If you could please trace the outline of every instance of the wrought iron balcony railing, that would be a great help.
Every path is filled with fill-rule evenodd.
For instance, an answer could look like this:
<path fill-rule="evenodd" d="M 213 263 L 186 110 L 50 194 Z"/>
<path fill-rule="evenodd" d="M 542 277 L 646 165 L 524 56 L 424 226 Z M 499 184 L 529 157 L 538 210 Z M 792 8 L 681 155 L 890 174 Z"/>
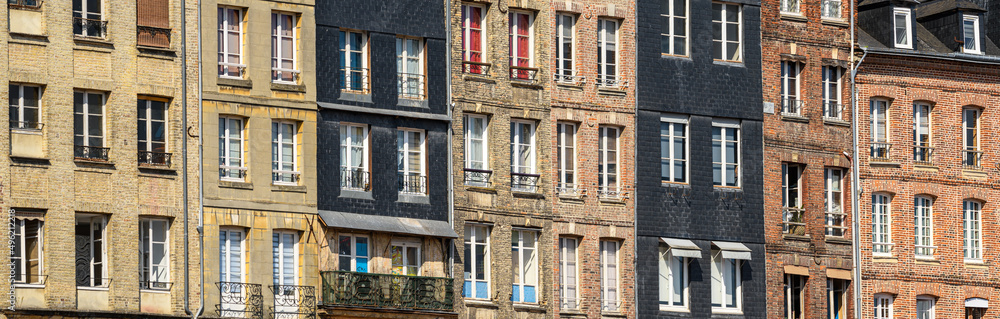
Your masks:
<path fill-rule="evenodd" d="M 839 103 L 833 102 L 823 102 L 823 116 L 825 119 L 838 120 L 842 120 L 843 105 Z"/>
<path fill-rule="evenodd" d="M 556 187 L 556 192 L 558 196 L 563 197 L 580 197 L 586 195 L 586 189 L 580 188 L 577 184 L 573 183 L 568 183 L 560 182 Z"/>
<path fill-rule="evenodd" d="M 341 167 L 341 188 L 344 189 L 362 191 L 370 191 L 370 173 L 361 168 L 353 168 Z"/>
<path fill-rule="evenodd" d="M 886 162 L 890 161 L 890 152 L 892 145 L 891 143 L 877 142 L 871 142 L 871 150 L 870 157 L 872 161 L 882 162 Z"/>
<path fill-rule="evenodd" d="M 835 237 L 843 237 L 847 229 L 845 226 L 845 220 L 848 215 L 842 212 L 838 210 L 839 211 L 829 211 L 825 213 L 826 221 L 826 236 Z"/>
<path fill-rule="evenodd" d="M 274 297 L 271 311 L 273 319 L 309 319 L 316 318 L 316 300 L 315 287 L 311 286 L 273 285 L 270 288 Z"/>
<path fill-rule="evenodd" d="M 171 162 L 172 154 L 163 152 L 142 151 L 138 151 L 138 162 L 140 165 L 163 166 L 170 166 Z"/>
<path fill-rule="evenodd" d="M 139 281 L 140 289 L 149 290 L 170 290 L 173 285 L 173 282 L 145 281 Z"/>
<path fill-rule="evenodd" d="M 19 130 L 40 131 L 43 127 L 43 123 L 26 121 L 9 121 L 11 129 Z"/>
<path fill-rule="evenodd" d="M 73 17 L 73 26 L 74 34 L 78 36 L 100 38 L 105 38 L 107 31 L 107 27 L 108 21 L 96 19 L 90 19 L 79 17 Z"/>
<path fill-rule="evenodd" d="M 487 76 L 490 75 L 492 65 L 488 63 L 469 61 L 463 61 L 462 63 L 463 69 L 463 73 L 475 74 Z"/>
<path fill-rule="evenodd" d="M 491 184 L 490 180 L 493 172 L 492 170 L 487 170 L 468 168 L 464 168 L 464 181 L 465 185 L 483 187 L 487 187 Z"/>
<path fill-rule="evenodd" d="M 426 76 L 423 74 L 401 73 L 398 76 L 397 86 L 399 98 L 422 100 L 426 99 L 425 90 Z"/>
<path fill-rule="evenodd" d="M 454 293 L 453 278 L 424 277 L 336 271 L 322 271 L 321 275 L 323 283 L 323 294 L 322 298 L 324 306 L 344 306 L 382 308 L 408 310 L 453 311 Z"/>
<path fill-rule="evenodd" d="M 168 48 L 170 45 L 172 29 L 167 28 L 148 26 L 137 26 L 137 45 L 162 48 Z"/>
<path fill-rule="evenodd" d="M 783 234 L 798 235 L 806 235 L 806 224 L 804 221 L 804 215 L 805 211 L 803 209 L 791 207 L 784 207 L 782 217 Z"/>
<path fill-rule="evenodd" d="M 275 184 L 297 184 L 301 177 L 301 172 L 296 171 L 276 170 L 272 170 L 272 182 Z"/>
<path fill-rule="evenodd" d="M 784 116 L 794 116 L 801 117 L 803 113 L 801 113 L 804 103 L 804 102 L 796 97 L 786 97 L 782 99 L 781 108 L 781 114 Z"/>
<path fill-rule="evenodd" d="M 92 146 L 74 145 L 74 158 L 79 159 L 94 161 L 109 161 L 109 152 L 110 148 Z"/>
<path fill-rule="evenodd" d="M 601 75 L 597 77 L 596 85 L 598 86 L 608 88 L 622 88 L 627 86 L 627 81 L 619 78 L 613 75 Z"/>
<path fill-rule="evenodd" d="M 511 172 L 511 187 L 513 191 L 528 192 L 535 192 L 540 178 L 540 174 L 535 174 L 521 173 Z"/>
<path fill-rule="evenodd" d="M 340 89 L 346 91 L 364 94 L 369 94 L 369 69 L 365 68 L 340 68 L 341 75 L 340 84 Z"/>
<path fill-rule="evenodd" d="M 427 194 L 426 176 L 420 175 L 408 175 L 400 173 L 398 176 L 398 188 L 400 193 L 417 194 Z"/>
<path fill-rule="evenodd" d="M 963 159 L 962 157 L 963 166 L 967 169 L 977 169 L 975 170 L 981 169 L 981 165 L 983 153 L 982 151 L 970 150 L 963 150 L 962 153 Z"/>
<path fill-rule="evenodd" d="M 221 179 L 230 180 L 234 180 L 243 181 L 247 174 L 248 168 L 244 167 L 220 165 L 219 172 Z"/>
<path fill-rule="evenodd" d="M 539 68 L 517 66 L 511 65 L 510 67 L 510 78 L 514 80 L 527 81 L 535 81 Z"/>
<path fill-rule="evenodd" d="M 577 75 L 575 71 L 571 70 L 563 69 L 557 69 L 553 76 L 554 80 L 561 83 L 572 84 L 581 84 L 586 82 L 586 77 Z"/>
<path fill-rule="evenodd" d="M 262 286 L 259 284 L 255 284 L 235 282 L 217 282 L 220 294 L 219 304 L 215 307 L 220 317 L 229 318 L 263 319 L 263 303 Z"/>
<path fill-rule="evenodd" d="M 624 199 L 627 194 L 622 188 L 614 186 L 599 186 L 598 191 L 598 197 L 601 199 L 619 200 Z"/>
<path fill-rule="evenodd" d="M 932 164 L 932 157 L 934 150 L 934 148 L 927 146 L 918 145 L 914 145 L 913 149 L 914 161 L 919 164 Z"/>

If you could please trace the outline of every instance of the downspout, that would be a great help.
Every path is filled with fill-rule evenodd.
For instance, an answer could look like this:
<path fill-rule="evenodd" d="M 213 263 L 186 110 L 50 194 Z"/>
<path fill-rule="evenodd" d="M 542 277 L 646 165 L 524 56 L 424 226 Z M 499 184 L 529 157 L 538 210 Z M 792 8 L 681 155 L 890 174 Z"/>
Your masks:
<path fill-rule="evenodd" d="M 639 302 L 638 295 L 639 277 L 634 273 L 638 271 L 638 257 L 639 253 L 638 244 L 638 190 L 637 175 L 633 173 L 633 190 L 634 194 L 632 215 L 633 229 L 632 237 L 633 239 L 633 255 L 632 266 L 634 279 L 633 286 L 633 307 L 632 311 L 638 316 L 638 308 Z M 633 172 L 637 166 L 638 154 L 638 134 L 639 116 L 638 112 L 639 98 L 639 81 L 638 74 L 640 71 L 638 67 L 638 58 L 632 60 L 637 65 L 633 65 L 636 71 L 634 80 L 635 86 L 633 89 L 634 98 L 633 113 L 633 137 Z M 634 15 L 633 20 L 635 24 L 633 32 L 638 35 L 639 22 L 639 12 L 633 8 Z M 638 46 L 638 37 L 633 38 L 633 45 Z M 635 49 L 633 54 L 638 55 L 639 50 Z M 633 2 L 633 6 L 637 7 L 638 5 Z"/>
<path fill-rule="evenodd" d="M 452 98 L 452 32 L 451 21 L 452 1 L 449 0 L 447 4 L 444 19 L 447 33 L 445 37 L 446 45 L 446 86 L 446 104 L 448 119 L 452 118 L 453 110 L 454 106 Z M 448 221 L 450 226 L 454 229 L 454 174 L 448 174 Z M 448 170 L 453 170 L 453 129 L 452 122 L 448 122 L 447 144 L 448 154 Z M 449 260 L 448 277 L 454 278 L 454 256 L 455 252 L 454 243 L 454 239 L 450 239 L 448 255 Z"/>
<path fill-rule="evenodd" d="M 859 198 L 860 194 L 859 149 L 859 130 L 856 81 L 857 72 L 867 53 L 866 48 L 862 48 L 864 54 L 855 64 L 854 60 L 855 52 L 856 15 L 854 1 L 850 1 L 850 33 L 851 44 L 850 54 L 852 66 L 850 82 L 851 90 L 852 135 L 853 146 L 852 150 L 853 156 L 851 160 L 852 166 L 852 189 L 851 193 L 852 215 L 852 244 L 853 270 L 854 315 L 854 319 L 860 319 L 862 314 L 861 267 L 860 236 L 860 209 Z"/>
<path fill-rule="evenodd" d="M 197 0 L 197 12 L 199 25 L 198 40 L 199 45 L 198 50 L 199 65 L 198 72 L 198 99 L 199 121 L 200 130 L 198 136 L 198 142 L 199 154 L 198 158 L 199 186 L 199 216 L 197 229 L 199 238 L 199 309 L 192 314 L 192 319 L 197 319 L 203 312 L 205 308 L 204 285 L 205 287 L 204 268 L 204 215 L 204 138 L 203 85 L 203 74 L 204 66 L 202 62 L 203 51 L 201 27 L 202 7 L 201 0 Z"/>
<path fill-rule="evenodd" d="M 187 74 L 187 52 L 186 48 L 187 36 L 186 2 L 182 2 L 181 7 L 181 80 L 182 85 L 181 89 L 182 125 L 182 166 L 183 170 L 182 177 L 182 192 L 183 196 L 182 203 L 183 209 L 184 269 L 184 310 L 187 315 L 191 315 L 190 304 L 190 291 L 189 287 L 190 283 L 189 264 L 189 231 L 188 168 L 188 139 L 189 129 L 187 123 L 188 110 L 187 107 Z"/>

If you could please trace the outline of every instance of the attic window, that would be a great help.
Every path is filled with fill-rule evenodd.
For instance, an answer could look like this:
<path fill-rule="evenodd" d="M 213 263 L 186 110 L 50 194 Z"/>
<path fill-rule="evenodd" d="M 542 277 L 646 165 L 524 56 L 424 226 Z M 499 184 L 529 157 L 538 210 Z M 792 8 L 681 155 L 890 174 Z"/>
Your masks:
<path fill-rule="evenodd" d="M 979 17 L 976 15 L 963 15 L 963 29 L 964 41 L 963 52 L 970 53 L 981 53 L 979 37 Z"/>
<path fill-rule="evenodd" d="M 908 8 L 894 8 L 894 35 L 895 47 L 898 48 L 912 49 L 912 39 L 911 16 L 911 10 Z"/>

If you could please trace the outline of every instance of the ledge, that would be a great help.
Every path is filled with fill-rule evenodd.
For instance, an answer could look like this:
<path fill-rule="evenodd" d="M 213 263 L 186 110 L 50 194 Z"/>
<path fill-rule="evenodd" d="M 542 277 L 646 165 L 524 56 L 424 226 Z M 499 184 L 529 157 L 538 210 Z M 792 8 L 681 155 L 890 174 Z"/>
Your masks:
<path fill-rule="evenodd" d="M 571 204 L 584 204 L 585 202 L 584 196 L 582 195 L 572 196 L 574 195 L 559 195 L 558 198 L 561 202 L 563 202 Z"/>
<path fill-rule="evenodd" d="M 898 162 L 885 162 L 873 161 L 869 160 L 869 166 L 888 167 L 896 167 L 896 168 L 900 167 L 900 163 Z"/>
<path fill-rule="evenodd" d="M 873 256 L 872 259 L 874 263 L 898 263 L 898 259 L 896 257 L 892 256 Z"/>
<path fill-rule="evenodd" d="M 218 183 L 218 187 L 223 188 L 241 189 L 252 190 L 253 188 L 253 184 L 248 182 L 227 181 L 219 180 Z"/>
<path fill-rule="evenodd" d="M 915 263 L 919 265 L 925 265 L 940 266 L 941 263 L 940 260 L 933 258 L 927 258 L 927 259 L 917 257 L 919 258 L 915 258 Z"/>
<path fill-rule="evenodd" d="M 138 56 L 142 57 L 146 57 L 172 60 L 177 57 L 177 53 L 175 50 L 168 48 L 145 46 L 137 45 L 136 47 L 139 51 Z"/>
<path fill-rule="evenodd" d="M 512 87 L 516 87 L 535 90 L 540 90 L 544 89 L 543 85 L 542 85 L 538 83 L 540 82 L 536 81 L 511 80 L 510 83 Z"/>
<path fill-rule="evenodd" d="M 491 84 L 496 84 L 495 80 L 483 75 L 475 75 L 467 73 L 465 73 L 462 77 L 463 80 L 481 82 Z"/>
<path fill-rule="evenodd" d="M 115 163 L 108 161 L 99 161 L 83 159 L 78 158 L 74 158 L 74 162 L 78 165 L 95 167 L 108 168 L 114 169 Z"/>
<path fill-rule="evenodd" d="M 499 192 L 494 188 L 475 186 L 466 186 L 466 190 L 469 191 L 482 193 L 493 194 L 495 195 Z"/>
<path fill-rule="evenodd" d="M 397 98 L 397 105 L 407 107 L 423 108 L 425 109 L 429 108 L 429 104 L 426 99 L 422 100 L 417 100 L 402 98 Z"/>
<path fill-rule="evenodd" d="M 826 18 L 822 18 L 821 21 L 822 24 L 827 25 L 842 27 L 849 27 L 850 25 L 849 23 L 843 20 L 832 19 Z"/>
<path fill-rule="evenodd" d="M 543 199 L 545 198 L 544 194 L 539 193 L 531 192 L 516 191 L 512 190 L 511 193 L 513 197 L 522 198 L 539 199 Z"/>
<path fill-rule="evenodd" d="M 138 167 L 139 171 L 149 173 L 160 175 L 177 175 L 177 170 L 168 166 L 162 166 L 146 165 L 140 164 Z"/>
<path fill-rule="evenodd" d="M 805 123 L 809 123 L 809 119 L 803 116 L 799 115 L 791 115 L 781 114 L 780 116 L 782 121 L 794 122 Z"/>
<path fill-rule="evenodd" d="M 583 91 L 584 86 L 585 85 L 581 83 L 579 84 L 574 84 L 568 83 L 556 82 L 556 87 L 560 89 L 570 90 L 575 91 Z"/>
<path fill-rule="evenodd" d="M 362 93 L 357 93 L 353 91 L 341 90 L 340 93 L 339 100 L 366 103 L 373 103 L 371 95 Z"/>
<path fill-rule="evenodd" d="M 964 261 L 964 267 L 969 269 L 986 270 L 991 268 L 982 261 Z"/>
<path fill-rule="evenodd" d="M 271 192 L 286 192 L 303 193 L 307 193 L 307 187 L 303 185 L 281 185 L 271 184 Z"/>
<path fill-rule="evenodd" d="M 463 304 L 467 307 L 482 308 L 499 309 L 499 306 L 492 302 L 488 300 L 479 300 L 465 299 Z"/>
<path fill-rule="evenodd" d="M 607 205 L 622 206 L 626 204 L 625 199 L 618 199 L 604 198 L 600 198 L 599 201 L 600 204 Z"/>
<path fill-rule="evenodd" d="M 851 123 L 843 120 L 827 118 L 824 118 L 823 121 L 824 124 L 829 125 L 847 127 L 851 127 Z"/>
<path fill-rule="evenodd" d="M 277 83 L 271 82 L 271 90 L 279 91 L 294 92 L 298 92 L 303 93 L 307 90 L 305 85 L 284 84 L 282 83 Z"/>
<path fill-rule="evenodd" d="M 782 236 L 784 240 L 795 241 L 810 242 L 812 238 L 808 235 L 783 234 Z"/>
<path fill-rule="evenodd" d="M 938 166 L 923 164 L 913 164 L 914 170 L 923 171 L 934 172 L 938 172 L 939 170 Z"/>
<path fill-rule="evenodd" d="M 983 180 L 987 179 L 988 175 L 988 173 L 982 170 L 967 169 L 963 169 L 962 172 L 962 177 L 965 178 L 972 179 Z"/>
<path fill-rule="evenodd" d="M 46 167 L 51 165 L 50 159 L 46 158 L 41 158 L 27 157 L 11 155 L 10 157 L 12 164 L 18 164 L 30 166 Z"/>
<path fill-rule="evenodd" d="M 341 189 L 339 198 L 346 198 L 366 200 L 374 200 L 371 192 L 360 191 L 354 190 L 345 189 Z"/>
<path fill-rule="evenodd" d="M 606 312 L 602 311 L 601 314 L 602 317 L 615 318 L 627 318 L 627 314 L 619 312 Z"/>
<path fill-rule="evenodd" d="M 429 205 L 430 204 L 429 200 L 429 196 L 425 194 L 420 195 L 412 194 L 408 194 L 398 193 L 398 202 L 417 204 L 425 204 Z"/>
<path fill-rule="evenodd" d="M 798 22 L 809 22 L 808 18 L 804 16 L 800 13 L 780 13 L 780 19 L 783 20 Z"/>
<path fill-rule="evenodd" d="M 623 97 L 627 96 L 627 92 L 625 90 L 609 88 L 598 87 L 597 91 L 598 95 L 602 95 L 619 97 Z"/>
<path fill-rule="evenodd" d="M 252 88 L 253 84 L 252 85 L 252 80 L 246 79 L 235 79 L 219 77 L 217 80 L 217 85 L 224 86 L 236 87 L 247 88 Z"/>
<path fill-rule="evenodd" d="M 713 59 L 713 64 L 716 65 L 727 66 L 731 67 L 746 68 L 746 66 L 743 61 L 723 60 L 717 60 Z"/>
<path fill-rule="evenodd" d="M 515 311 L 525 311 L 535 313 L 545 313 L 547 312 L 546 308 L 536 304 L 529 304 L 513 303 L 513 307 Z"/>
<path fill-rule="evenodd" d="M 114 44 L 110 41 L 104 38 L 100 38 L 82 37 L 74 35 L 73 38 L 75 45 L 74 49 L 91 50 L 91 51 L 106 52 L 111 53 L 114 49 Z"/>
<path fill-rule="evenodd" d="M 825 240 L 827 243 L 851 245 L 852 241 L 851 240 L 840 237 L 826 237 Z"/>
<path fill-rule="evenodd" d="M 14 43 L 32 45 L 46 46 L 50 43 L 47 35 L 42 35 L 23 33 L 19 33 L 11 32 L 7 43 Z"/>

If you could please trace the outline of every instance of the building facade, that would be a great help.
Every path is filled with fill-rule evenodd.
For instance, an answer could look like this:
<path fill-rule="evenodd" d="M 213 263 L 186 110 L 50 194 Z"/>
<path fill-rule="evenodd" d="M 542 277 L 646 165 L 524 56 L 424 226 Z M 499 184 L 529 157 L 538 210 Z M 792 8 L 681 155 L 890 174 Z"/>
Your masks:
<path fill-rule="evenodd" d="M 994 216 L 997 194 L 995 130 L 997 118 L 992 109 L 999 101 L 996 94 L 998 80 L 997 14 L 986 9 L 987 1 L 937 1 L 919 3 L 903 1 L 862 1 L 858 8 L 859 46 L 866 55 L 857 75 L 861 180 L 861 257 L 863 318 L 998 318 L 995 301 L 1000 291 L 994 280 L 998 274 L 992 264 L 995 257 L 997 222 Z"/>
<path fill-rule="evenodd" d="M 766 318 L 766 306 L 763 200 L 762 84 L 760 35 L 761 5 L 758 1 L 717 2 L 701 1 L 663 1 L 641 0 L 637 2 L 636 61 L 637 76 L 636 157 L 636 189 L 636 238 L 637 314 L 643 318 L 671 318 L 740 315 L 745 318 Z"/>
<path fill-rule="evenodd" d="M 762 2 L 762 50 L 764 102 L 768 103 L 764 116 L 764 181 L 767 284 L 767 314 L 769 318 L 826 318 L 843 319 L 851 316 L 852 248 L 850 197 L 850 171 L 853 149 L 850 107 L 849 78 L 851 63 L 850 8 L 848 2 L 824 1 L 767 0 Z"/>
<path fill-rule="evenodd" d="M 196 82 L 183 80 L 197 76 L 197 56 L 185 56 L 183 50 L 198 51 L 197 33 L 182 34 L 183 22 L 188 30 L 196 30 L 196 20 L 182 20 L 182 10 L 194 7 L 194 1 L 139 1 L 126 3 L 82 1 L 37 1 L 17 0 L 0 7 L 0 48 L 0 80 L 4 89 L 0 100 L 9 105 L 7 134 L 0 134 L 2 205 L 9 226 L 0 231 L 11 243 L 2 248 L 12 269 L 0 282 L 12 294 L 1 302 L 5 310 L 1 318 L 84 317 L 184 317 L 187 309 L 197 309 L 198 282 L 187 285 L 186 278 L 197 278 L 198 259 L 186 260 L 184 250 L 199 251 L 196 235 L 197 189 L 197 151 L 197 138 L 185 135 L 199 127 L 196 103 Z"/>

